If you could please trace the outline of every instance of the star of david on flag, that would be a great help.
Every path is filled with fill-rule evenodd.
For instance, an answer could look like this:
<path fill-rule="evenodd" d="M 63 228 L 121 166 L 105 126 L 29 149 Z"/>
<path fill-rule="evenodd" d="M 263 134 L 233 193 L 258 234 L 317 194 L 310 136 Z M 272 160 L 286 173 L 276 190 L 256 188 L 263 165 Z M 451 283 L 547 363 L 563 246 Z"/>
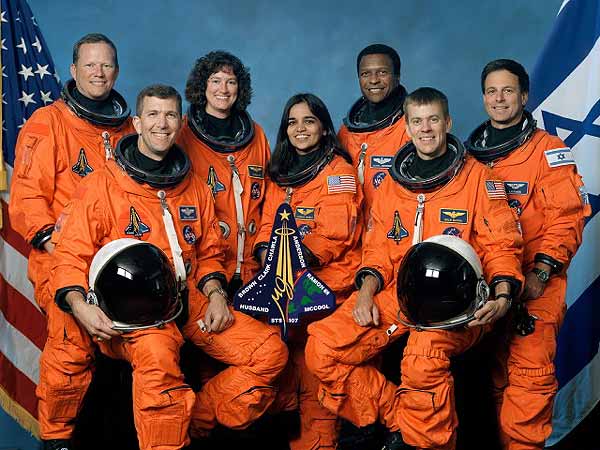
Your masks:
<path fill-rule="evenodd" d="M 553 432 L 545 445 L 553 446 L 572 431 L 600 401 L 600 327 L 597 322 L 600 314 L 597 300 L 600 296 L 600 257 L 597 250 L 600 239 L 600 219 L 597 213 L 600 205 L 600 64 L 600 3 L 596 0 L 565 0 L 561 6 L 551 33 L 533 71 L 528 106 L 540 127 L 560 137 L 570 149 L 560 149 L 546 157 L 550 166 L 576 163 L 578 172 L 582 175 L 587 191 L 582 193 L 582 201 L 589 199 L 593 212 L 585 226 L 582 245 L 571 263 L 568 273 L 568 285 L 566 299 L 568 310 L 559 335 L 557 353 L 555 361 L 559 390 L 554 403 Z"/>

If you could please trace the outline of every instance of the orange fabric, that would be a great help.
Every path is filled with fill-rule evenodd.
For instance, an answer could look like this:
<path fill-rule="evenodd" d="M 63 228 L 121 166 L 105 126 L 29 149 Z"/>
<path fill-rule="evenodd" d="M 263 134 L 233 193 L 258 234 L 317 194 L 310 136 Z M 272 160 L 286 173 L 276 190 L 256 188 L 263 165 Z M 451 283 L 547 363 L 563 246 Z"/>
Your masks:
<path fill-rule="evenodd" d="M 108 132 L 110 142 L 113 148 L 122 136 L 135 132 L 130 119 L 118 127 L 107 127 L 97 126 L 77 116 L 61 99 L 50 105 L 36 110 L 20 131 L 16 146 L 15 166 L 11 184 L 11 201 L 9 207 L 11 222 L 16 231 L 29 242 L 33 239 L 37 232 L 55 224 L 60 214 L 78 185 L 85 175 L 79 175 L 74 171 L 83 151 L 89 167 L 94 172 L 105 166 L 106 159 L 102 132 Z M 28 275 L 34 286 L 36 299 L 43 309 L 52 298 L 44 291 L 51 265 L 49 254 L 44 251 L 33 249 L 30 254 L 28 264 Z"/>
<path fill-rule="evenodd" d="M 422 239 L 435 235 L 453 233 L 458 235 L 473 246 L 481 260 L 485 277 L 488 282 L 497 276 L 509 276 L 522 281 L 520 263 L 522 240 L 515 217 L 504 199 L 491 199 L 487 193 L 485 181 L 499 179 L 490 169 L 468 156 L 459 173 L 448 183 L 439 189 L 425 194 Z M 418 193 L 403 188 L 390 177 L 383 181 L 370 212 L 370 216 L 367 220 L 367 228 L 364 234 L 362 266 L 375 269 L 382 275 L 385 286 L 394 283 L 398 268 L 402 258 L 412 245 Z M 399 239 L 395 240 L 388 235 L 394 226 L 396 211 L 405 233 L 398 233 Z"/>
<path fill-rule="evenodd" d="M 477 342 L 485 330 L 481 328 L 449 331 L 411 331 L 402 366 L 402 384 L 398 388 L 367 362 L 408 329 L 397 322 L 398 312 L 395 279 L 399 263 L 412 244 L 418 193 L 406 190 L 389 177 L 385 178 L 371 208 L 364 236 L 362 266 L 376 269 L 383 277 L 385 289 L 374 298 L 381 315 L 379 327 L 359 327 L 354 321 L 352 314 L 356 294 L 330 316 L 309 326 L 309 338 L 306 351 L 307 365 L 321 381 L 319 398 L 326 407 L 362 427 L 380 419 L 390 430 L 400 430 L 408 444 L 421 448 L 453 449 L 457 425 L 454 407 L 453 381 L 449 369 L 449 357 L 465 351 Z M 448 183 L 436 191 L 425 193 L 422 239 L 445 232 L 459 235 L 475 248 L 482 262 L 485 277 L 488 281 L 497 276 L 510 276 L 522 281 L 520 262 L 522 240 L 514 216 L 504 199 L 490 199 L 485 181 L 497 179 L 487 167 L 468 157 L 459 173 Z"/>
<path fill-rule="evenodd" d="M 362 222 L 359 218 L 363 192 L 356 181 L 356 193 L 348 192 L 328 193 L 328 176 L 349 175 L 354 177 L 354 170 L 341 156 L 335 156 L 331 162 L 312 180 L 304 185 L 293 188 L 289 203 L 294 213 L 294 217 L 299 230 L 303 235 L 302 243 L 317 257 L 320 263 L 319 267 L 311 267 L 312 271 L 332 289 L 338 298 L 352 288 L 354 281 L 354 275 L 360 263 L 360 253 L 359 244 Z M 286 198 L 286 189 L 271 182 L 268 187 L 263 212 L 262 222 L 255 243 L 263 243 L 269 241 L 276 211 Z"/>
<path fill-rule="evenodd" d="M 224 222 L 229 231 L 226 236 L 225 271 L 228 280 L 230 280 L 236 268 L 238 230 L 232 181 L 232 169 L 226 157 L 232 155 L 235 159 L 235 163 L 243 186 L 242 201 L 246 231 L 244 250 L 244 261 L 242 265 L 242 280 L 247 283 L 260 267 L 252 255 L 257 229 L 260 224 L 262 207 L 265 196 L 267 181 L 266 175 L 268 162 L 270 158 L 270 149 L 264 132 L 260 126 L 255 123 L 255 135 L 252 141 L 244 148 L 235 152 L 227 153 L 220 153 L 213 150 L 196 136 L 188 124 L 186 116 L 184 120 L 184 125 L 178 137 L 178 144 L 185 149 L 191 160 L 195 176 L 205 184 L 211 183 L 215 204 L 215 210 L 219 221 Z M 222 185 L 215 185 L 210 174 L 214 171 L 216 179 Z"/>
<path fill-rule="evenodd" d="M 97 126 L 79 117 L 60 99 L 50 105 L 36 110 L 20 131 L 17 142 L 14 170 L 11 182 L 11 199 L 9 210 L 12 226 L 29 243 L 37 233 L 56 223 L 62 211 L 87 171 L 80 171 L 81 175 L 77 174 L 75 169 L 83 151 L 89 168 L 95 172 L 104 166 L 106 159 L 102 132 L 108 132 L 111 146 L 115 146 L 119 138 L 134 131 L 130 118 L 118 127 L 107 127 Z M 42 354 L 41 360 L 40 381 L 36 390 L 39 401 L 38 415 L 41 437 L 45 439 L 64 438 L 72 434 L 74 420 L 91 377 L 87 367 L 91 359 L 92 345 L 87 335 L 81 333 L 74 321 L 55 307 L 48 285 L 51 266 L 51 256 L 44 251 L 33 248 L 28 257 L 28 276 L 34 287 L 34 298 L 48 316 L 48 335 L 57 353 Z M 64 365 L 60 360 L 61 351 L 71 355 L 71 363 Z"/>
<path fill-rule="evenodd" d="M 319 401 L 331 411 L 359 426 L 365 426 L 379 420 L 390 429 L 397 429 L 394 423 L 394 401 L 396 386 L 385 378 L 369 361 L 380 353 L 387 346 L 407 332 L 408 328 L 397 321 L 399 309 L 395 294 L 390 290 L 384 290 L 373 298 L 380 311 L 380 327 L 361 327 L 354 321 L 352 313 L 356 301 L 357 291 L 331 315 L 326 318 L 311 324 L 308 328 L 309 335 L 306 347 L 306 363 L 308 368 L 320 381 L 318 392 Z M 393 324 L 398 328 L 392 333 L 386 332 Z"/>
<path fill-rule="evenodd" d="M 204 318 L 208 301 L 195 287 L 198 280 L 212 273 L 223 273 L 223 242 L 218 226 L 210 191 L 198 178 L 189 176 L 178 185 L 166 191 L 166 200 L 173 218 L 186 265 L 189 269 L 188 280 L 190 318 L 184 328 L 184 336 L 206 351 L 209 355 L 231 366 L 212 379 L 198 394 L 193 421 L 198 422 L 196 411 L 200 408 L 213 410 L 216 419 L 191 427 L 210 430 L 218 421 L 232 428 L 246 426 L 266 409 L 274 397 L 273 381 L 287 361 L 287 350 L 275 332 L 254 319 L 235 312 L 235 323 L 220 334 L 208 334 L 201 332 L 197 321 Z M 131 223 L 134 209 L 138 219 L 148 230 L 138 238 L 154 243 L 170 257 L 171 253 L 162 221 L 162 210 L 156 189 L 136 183 L 111 160 L 104 171 L 88 178 L 79 188 L 65 214 L 70 216 L 64 222 L 55 252 L 56 262 L 53 271 L 53 291 L 68 286 L 82 286 L 87 289 L 87 270 L 93 256 L 102 245 L 117 238 L 127 237 L 126 231 Z M 190 226 L 196 242 L 190 242 L 189 235 Z M 165 384 L 158 391 L 176 388 Z M 186 405 L 185 397 L 178 395 L 178 401 Z M 175 369 L 171 369 L 171 380 L 176 380 Z M 188 208 L 183 215 L 180 207 Z M 194 215 L 188 210 L 196 207 Z M 138 427 L 140 438 L 143 431 Z M 172 439 L 165 435 L 161 439 Z"/>
<path fill-rule="evenodd" d="M 162 209 L 157 189 L 136 182 L 112 160 L 106 164 L 106 169 L 88 177 L 80 185 L 62 216 L 62 224 L 55 251 L 55 262 L 52 272 L 52 292 L 67 286 L 80 286 L 88 290 L 87 274 L 92 258 L 102 246 L 116 239 L 129 237 L 151 242 L 162 250 L 171 258 L 171 253 L 162 217 Z M 223 244 L 218 226 L 210 193 L 207 187 L 193 177 L 189 176 L 175 187 L 165 190 L 167 204 L 173 219 L 184 261 L 188 270 L 188 287 L 192 290 L 198 280 L 211 273 L 222 272 Z M 179 208 L 194 207 L 193 220 Z M 195 240 L 186 239 L 184 229 L 189 232 L 190 228 Z M 138 228 L 129 226 L 140 221 Z"/>
<path fill-rule="evenodd" d="M 328 177 L 339 175 L 353 175 L 354 169 L 341 156 L 336 156 L 315 178 L 304 185 L 293 188 L 289 203 L 300 231 L 303 235 L 303 244 L 319 259 L 319 267 L 310 267 L 312 271 L 336 293 L 336 301 L 339 305 L 345 300 L 354 283 L 353 277 L 360 263 L 359 241 L 362 228 L 359 213 L 363 195 L 360 185 L 356 182 L 356 192 L 328 193 Z M 300 413 L 300 433 L 289 441 L 292 450 L 308 450 L 318 448 L 334 448 L 337 441 L 337 417 L 319 403 L 317 396 L 318 380 L 307 370 L 304 360 L 304 346 L 306 342 L 306 333 L 303 324 L 299 328 L 291 330 L 288 344 L 291 356 L 280 382 L 280 391 L 274 409 L 289 410 L 299 407 Z M 263 220 L 256 239 L 257 243 L 269 241 L 275 214 L 278 208 L 286 199 L 286 189 L 270 182 L 263 210 Z"/>
<path fill-rule="evenodd" d="M 389 176 L 387 169 L 390 165 L 381 164 L 381 160 L 377 157 L 393 157 L 402 146 L 410 140 L 406 132 L 406 125 L 404 114 L 400 119 L 390 126 L 378 130 L 367 132 L 351 132 L 344 124 L 340 129 L 338 133 L 338 137 L 342 145 L 351 155 L 355 169 L 358 167 L 362 144 L 366 144 L 367 148 L 364 161 L 364 184 L 363 188 L 365 199 L 365 203 L 362 209 L 367 213 L 377 192 L 378 188 L 374 182 L 374 176 L 379 173 L 387 177 Z"/>
<path fill-rule="evenodd" d="M 134 420 L 138 436 L 140 450 L 169 450 L 180 449 L 190 442 L 187 431 L 189 426 L 191 411 L 195 401 L 195 395 L 189 385 L 185 384 L 184 379 L 179 367 L 179 351 L 184 339 L 174 323 L 169 323 L 164 327 L 132 332 L 99 344 L 100 350 L 109 357 L 127 360 L 132 365 L 133 387 Z"/>
<path fill-rule="evenodd" d="M 410 331 L 408 340 L 401 363 L 401 384 L 396 392 L 395 411 L 395 423 L 399 428 L 406 443 L 421 448 L 441 450 L 454 450 L 456 443 L 456 433 L 458 422 L 455 406 L 454 389 L 454 381 L 450 369 L 450 358 L 464 352 L 479 342 L 489 327 L 476 327 L 457 330 Z"/>
<path fill-rule="evenodd" d="M 505 339 L 500 342 L 501 350 L 498 354 L 499 369 L 494 374 L 494 381 L 503 448 L 510 450 L 526 450 L 543 449 L 546 441 L 552 431 L 553 402 L 558 389 L 554 363 L 556 352 L 558 334 L 566 313 L 565 297 L 567 281 L 565 275 L 551 277 L 541 297 L 527 301 L 528 311 L 537 317 L 534 333 L 525 337 L 510 334 L 508 343 Z"/>
<path fill-rule="evenodd" d="M 40 358 L 40 380 L 36 389 L 38 400 L 38 418 L 40 426 L 40 438 L 45 440 L 56 439 L 67 439 L 72 436 L 74 430 L 76 417 L 81 408 L 83 399 L 92 378 L 92 372 L 91 368 L 94 351 L 94 345 L 86 331 L 81 328 L 72 315 L 60 310 L 54 302 L 50 301 L 47 305 L 48 331 L 48 337 Z"/>
<path fill-rule="evenodd" d="M 589 205 L 583 205 L 579 194 L 583 184 L 574 164 L 555 167 L 549 167 L 544 151 L 567 147 L 560 139 L 538 129 L 527 142 L 504 158 L 494 162 L 493 169 L 505 182 L 509 199 L 520 215 L 524 244 L 523 272 L 529 272 L 533 266 L 536 253 L 542 253 L 551 257 L 565 266 L 561 274 L 552 276 L 541 297 L 527 302 L 528 312 L 540 318 L 535 324 L 535 332 L 527 337 L 511 336 L 508 350 L 501 353 L 500 364 L 504 371 L 495 379 L 498 391 L 498 409 L 505 448 L 512 450 L 542 449 L 552 430 L 551 426 L 553 403 L 557 388 L 553 361 L 556 351 L 558 331 L 565 315 L 566 269 L 581 243 L 585 216 L 590 214 Z"/>
<path fill-rule="evenodd" d="M 287 348 L 280 338 L 277 330 L 262 323 L 243 313 L 233 311 L 235 322 L 232 326 L 220 333 L 206 333 L 201 330 L 196 320 L 203 318 L 209 301 L 198 292 L 190 292 L 190 318 L 183 330 L 183 335 L 213 358 L 230 366 L 210 379 L 199 392 L 192 413 L 191 434 L 198 437 L 205 436 L 218 422 L 232 429 L 243 429 L 249 425 L 266 411 L 275 398 L 277 390 L 275 386 L 277 378 L 287 363 Z"/>
<path fill-rule="evenodd" d="M 493 171 L 504 181 L 507 188 L 507 194 L 510 200 L 519 202 L 520 214 L 524 243 L 523 258 L 524 270 L 528 270 L 533 266 L 535 254 L 542 253 L 567 266 L 581 243 L 585 215 L 589 216 L 591 210 L 589 205 L 583 206 L 580 195 L 580 189 L 584 186 L 574 164 L 555 167 L 549 167 L 544 151 L 566 147 L 562 140 L 542 130 L 537 130 L 531 138 L 521 147 L 512 151 L 509 155 L 493 163 Z M 510 188 L 515 183 L 526 183 L 526 194 L 517 193 L 518 187 Z"/>

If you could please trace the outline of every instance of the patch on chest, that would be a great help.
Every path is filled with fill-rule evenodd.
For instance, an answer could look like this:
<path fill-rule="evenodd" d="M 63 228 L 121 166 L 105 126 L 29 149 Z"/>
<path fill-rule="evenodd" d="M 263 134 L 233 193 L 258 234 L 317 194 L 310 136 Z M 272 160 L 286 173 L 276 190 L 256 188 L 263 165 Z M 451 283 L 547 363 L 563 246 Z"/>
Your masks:
<path fill-rule="evenodd" d="M 447 208 L 440 208 L 440 215 L 439 220 L 443 223 L 453 223 L 468 224 L 468 211 L 463 209 Z"/>
<path fill-rule="evenodd" d="M 78 158 L 76 163 L 72 167 L 73 172 L 81 177 L 84 177 L 90 173 L 94 170 L 89 164 L 84 148 L 81 148 L 79 152 Z"/>
<path fill-rule="evenodd" d="M 504 181 L 504 185 L 507 195 L 527 195 L 529 191 L 529 183 L 524 181 Z"/>
<path fill-rule="evenodd" d="M 140 238 L 146 233 L 151 232 L 150 227 L 143 222 L 136 210 L 133 206 L 131 206 L 129 215 L 130 217 L 128 226 L 125 228 L 124 233 L 135 237 Z"/>

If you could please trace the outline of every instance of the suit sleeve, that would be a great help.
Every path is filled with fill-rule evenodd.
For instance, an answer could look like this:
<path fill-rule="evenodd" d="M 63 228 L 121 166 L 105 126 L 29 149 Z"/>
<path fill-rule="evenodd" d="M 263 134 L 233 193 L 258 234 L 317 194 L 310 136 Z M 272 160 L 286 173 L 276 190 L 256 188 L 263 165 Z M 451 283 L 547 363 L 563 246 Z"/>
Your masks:
<path fill-rule="evenodd" d="M 494 280 L 514 280 L 520 288 L 524 279 L 521 269 L 523 242 L 517 219 L 507 202 L 506 198 L 491 198 L 486 186 L 486 181 L 501 180 L 487 167 L 478 181 L 475 214 L 474 230 L 475 234 L 474 246 L 481 259 L 485 277 L 489 284 L 493 284 Z"/>
<path fill-rule="evenodd" d="M 589 216 L 591 212 L 590 206 L 587 201 L 581 176 L 577 172 L 576 166 L 572 164 L 550 168 L 546 159 L 542 158 L 540 165 L 540 171 L 539 180 L 536 184 L 535 191 L 542 203 L 544 212 L 543 237 L 536 260 L 548 257 L 556 263 L 551 265 L 558 271 L 567 266 L 581 243 L 585 217 Z M 565 148 L 564 144 L 560 139 L 552 137 L 549 148 Z"/>
<path fill-rule="evenodd" d="M 198 281 L 197 286 L 201 290 L 205 282 L 212 278 L 216 278 L 220 280 L 225 287 L 226 282 L 224 265 L 225 251 L 225 242 L 223 238 L 215 211 L 215 207 L 213 198 L 209 188 L 203 183 L 195 182 L 201 207 L 200 213 L 202 232 L 201 238 L 197 240 L 196 255 L 197 253 L 197 261 L 195 277 Z"/>
<path fill-rule="evenodd" d="M 56 246 L 52 255 L 54 261 L 51 273 L 51 288 L 53 293 L 64 292 L 67 287 L 82 291 L 88 291 L 88 272 L 92 260 L 105 238 L 109 233 L 110 228 L 105 212 L 108 206 L 104 205 L 99 194 L 98 177 L 91 173 L 80 183 L 71 200 L 65 208 L 59 220 L 60 226 L 56 234 Z M 59 306 L 64 307 L 59 301 Z"/>
<path fill-rule="evenodd" d="M 56 154 L 58 150 L 56 139 L 57 124 L 52 120 L 52 114 L 43 109 L 36 111 L 23 127 L 17 140 L 14 170 L 11 186 L 11 201 L 9 207 L 9 212 L 12 226 L 28 242 L 37 247 L 35 239 L 44 238 L 39 233 L 51 232 L 56 220 L 50 207 L 54 198 L 56 169 Z"/>

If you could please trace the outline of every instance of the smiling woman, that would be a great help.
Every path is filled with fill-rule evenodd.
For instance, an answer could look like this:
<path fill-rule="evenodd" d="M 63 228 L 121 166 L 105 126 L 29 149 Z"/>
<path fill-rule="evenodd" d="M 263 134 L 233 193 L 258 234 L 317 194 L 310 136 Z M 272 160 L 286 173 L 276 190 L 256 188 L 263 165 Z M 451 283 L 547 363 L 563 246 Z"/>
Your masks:
<path fill-rule="evenodd" d="M 292 209 L 302 241 L 301 247 L 306 263 L 317 277 L 325 282 L 336 296 L 336 303 L 341 304 L 353 288 L 353 276 L 360 262 L 360 250 L 358 244 L 362 228 L 358 213 L 362 200 L 362 191 L 355 178 L 355 172 L 348 154 L 341 146 L 337 138 L 330 115 L 324 103 L 313 94 L 305 93 L 292 96 L 286 104 L 281 118 L 277 141 L 269 171 L 273 183 L 268 184 L 261 225 L 256 238 L 255 253 L 263 264 L 276 212 L 282 203 L 287 202 Z M 291 330 L 288 341 L 291 363 L 280 381 L 280 405 L 299 405 L 301 426 L 300 435 L 290 438 L 290 447 L 294 449 L 319 448 L 333 448 L 337 441 L 336 416 L 318 403 L 316 379 L 308 371 L 304 362 L 304 351 L 308 322 L 302 320 L 298 327 Z M 318 318 L 324 317 L 325 311 Z"/>

